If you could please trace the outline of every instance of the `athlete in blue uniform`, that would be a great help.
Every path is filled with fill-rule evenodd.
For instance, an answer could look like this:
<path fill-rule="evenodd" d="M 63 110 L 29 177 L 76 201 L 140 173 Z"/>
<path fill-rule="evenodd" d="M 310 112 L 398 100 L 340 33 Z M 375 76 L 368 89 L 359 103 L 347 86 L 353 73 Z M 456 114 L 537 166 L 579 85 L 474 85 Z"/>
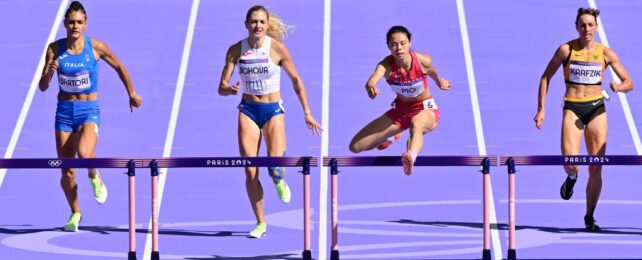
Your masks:
<path fill-rule="evenodd" d="M 238 137 L 241 156 L 257 157 L 262 133 L 265 140 L 269 156 L 279 157 L 284 155 L 286 148 L 286 141 L 283 110 L 280 94 L 280 81 L 281 67 L 285 70 L 290 79 L 304 111 L 306 126 L 315 134 L 320 133 L 321 127 L 314 118 L 308 105 L 305 88 L 285 45 L 281 40 L 284 33 L 287 28 L 275 14 L 269 12 L 262 6 L 254 6 L 248 10 L 245 23 L 249 36 L 230 47 L 226 55 L 226 64 L 223 70 L 218 91 L 221 96 L 237 95 L 242 88 L 242 99 L 239 105 Z M 248 236 L 254 238 L 260 238 L 266 233 L 267 227 L 263 210 L 263 189 L 258 177 L 258 169 L 254 167 L 249 167 L 244 169 L 246 174 L 246 188 L 257 222 L 255 227 Z M 285 172 L 283 167 L 268 167 L 268 173 L 272 178 L 282 203 L 290 202 L 290 190 L 284 179 Z M 236 66 L 238 65 L 241 81 L 233 85 L 228 84 Z"/>
<path fill-rule="evenodd" d="M 55 71 L 57 72 L 59 89 L 55 123 L 56 146 L 58 157 L 63 158 L 94 158 L 100 122 L 100 113 L 97 100 L 98 80 L 98 61 L 102 59 L 115 69 L 126 88 L 129 96 L 131 111 L 142 104 L 142 98 L 136 94 L 133 84 L 127 70 L 121 62 L 112 52 L 106 44 L 93 38 L 86 37 L 83 33 L 87 25 L 86 12 L 81 3 L 74 1 L 66 11 L 64 25 L 67 31 L 67 37 L 49 44 L 45 58 L 45 66 L 38 86 L 42 92 L 47 90 Z M 75 169 L 62 169 L 61 185 L 71 209 L 71 216 L 64 228 L 65 231 L 74 232 L 78 230 L 81 214 L 77 196 L 77 184 L 75 178 Z M 107 190 L 97 170 L 93 168 L 87 170 L 96 200 L 99 204 L 105 203 L 107 196 Z"/>

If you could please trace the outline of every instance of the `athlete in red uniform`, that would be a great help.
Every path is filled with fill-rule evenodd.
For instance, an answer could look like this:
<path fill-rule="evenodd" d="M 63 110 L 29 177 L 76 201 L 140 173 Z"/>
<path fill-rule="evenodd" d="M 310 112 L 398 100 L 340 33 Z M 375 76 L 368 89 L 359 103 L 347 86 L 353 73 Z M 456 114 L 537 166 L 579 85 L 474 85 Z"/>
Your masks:
<path fill-rule="evenodd" d="M 407 151 L 401 155 L 404 168 L 404 172 L 408 175 L 412 174 L 414 161 L 423 144 L 423 134 L 431 131 L 436 128 L 440 115 L 439 109 L 429 91 L 427 76 L 433 79 L 441 90 L 450 90 L 450 82 L 440 77 L 432 64 L 432 60 L 429 55 L 411 51 L 411 34 L 404 26 L 392 26 L 387 33 L 387 44 L 391 54 L 378 63 L 375 70 L 366 83 L 366 90 L 370 98 L 374 99 L 380 92 L 376 84 L 383 76 L 397 95 L 390 110 L 367 125 L 354 136 L 349 147 L 351 152 L 356 153 L 377 148 L 381 150 L 386 148 L 393 142 L 400 138 L 400 133 L 409 128 L 410 136 L 407 143 Z"/>

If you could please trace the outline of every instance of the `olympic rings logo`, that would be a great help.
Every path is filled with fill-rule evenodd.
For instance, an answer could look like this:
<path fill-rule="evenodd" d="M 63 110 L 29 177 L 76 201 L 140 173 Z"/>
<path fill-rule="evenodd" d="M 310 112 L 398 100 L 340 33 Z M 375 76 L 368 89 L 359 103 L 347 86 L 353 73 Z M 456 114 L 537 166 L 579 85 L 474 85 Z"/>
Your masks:
<path fill-rule="evenodd" d="M 48 163 L 50 167 L 59 167 L 62 163 L 62 161 L 60 160 L 49 160 Z"/>

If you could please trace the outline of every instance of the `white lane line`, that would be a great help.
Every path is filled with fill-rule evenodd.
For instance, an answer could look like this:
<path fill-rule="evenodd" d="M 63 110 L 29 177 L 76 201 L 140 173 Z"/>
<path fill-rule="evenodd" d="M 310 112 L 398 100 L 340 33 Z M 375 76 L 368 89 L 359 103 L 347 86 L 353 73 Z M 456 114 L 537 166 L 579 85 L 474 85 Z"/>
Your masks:
<path fill-rule="evenodd" d="M 329 132 L 330 128 L 329 119 L 330 65 L 331 7 L 331 0 L 324 0 L 324 21 L 323 44 L 322 84 L 322 125 L 324 129 L 321 135 L 321 159 L 328 156 Z M 328 211 L 327 207 L 328 185 L 328 169 L 323 165 L 321 160 L 319 184 L 320 182 L 319 215 L 319 224 L 318 255 L 317 259 L 322 260 L 326 260 L 327 244 L 327 217 Z"/>
<path fill-rule="evenodd" d="M 467 75 L 471 97 L 471 101 L 473 110 L 478 150 L 480 155 L 487 155 L 486 146 L 484 137 L 481 117 L 477 93 L 475 77 L 473 67 L 472 58 L 465 14 L 463 0 L 456 0 L 460 28 L 467 72 Z M 492 247 L 495 259 L 500 260 L 503 258 L 502 253 L 502 249 L 497 228 L 491 228 Z M 496 226 L 497 226 L 497 219 L 493 193 L 492 189 L 492 185 L 489 185 L 490 201 L 490 224 Z"/>
<path fill-rule="evenodd" d="M 638 155 L 642 155 L 642 144 L 640 140 L 639 133 L 635 124 L 628 101 L 626 94 L 619 92 L 618 94 L 629 129 Z M 604 46 L 609 47 L 610 45 L 608 41 L 603 22 L 602 22 L 600 17 L 598 17 L 598 31 L 601 41 Z M 620 79 L 615 73 L 612 68 L 608 68 L 614 81 L 618 83 L 621 83 Z M 589 6 L 593 8 L 597 9 L 596 2 L 593 0 L 588 0 Z"/>
<path fill-rule="evenodd" d="M 192 4 L 187 32 L 184 45 L 181 62 L 175 92 L 165 144 L 163 154 L 163 158 L 167 158 L 171 156 L 171 152 L 176 128 L 183 91 L 189 60 L 198 12 L 200 0 L 194 0 Z M 167 176 L 167 168 L 160 169 L 158 181 L 158 210 L 160 216 L 160 211 L 164 188 Z M 149 224 L 149 232 L 146 240 L 143 259 L 151 259 L 152 244 L 151 237 L 151 218 Z"/>
<path fill-rule="evenodd" d="M 61 0 L 55 19 L 51 27 L 50 32 L 43 50 L 40 56 L 40 60 L 37 66 L 29 89 L 17 121 L 12 134 L 11 138 L 4 155 L 5 160 L 12 157 L 28 113 L 40 79 L 45 60 L 44 55 L 45 57 L 49 43 L 53 42 L 58 32 L 58 28 L 62 22 L 66 8 L 68 4 L 68 0 Z M 0 187 L 1 187 L 8 169 L 0 169 Z"/>

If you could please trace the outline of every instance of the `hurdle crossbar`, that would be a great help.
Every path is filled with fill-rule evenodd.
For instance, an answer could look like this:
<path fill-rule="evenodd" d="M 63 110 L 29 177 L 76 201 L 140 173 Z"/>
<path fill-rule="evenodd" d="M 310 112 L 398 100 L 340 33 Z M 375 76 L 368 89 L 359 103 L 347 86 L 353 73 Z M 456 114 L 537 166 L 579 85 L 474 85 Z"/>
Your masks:
<path fill-rule="evenodd" d="M 483 185 L 483 244 L 482 259 L 486 260 L 490 260 L 491 256 L 490 249 L 490 211 L 489 207 L 490 203 L 490 166 L 498 166 L 498 156 L 418 156 L 415 161 L 414 166 L 481 166 Z M 369 156 L 355 157 L 345 156 L 337 157 L 329 156 L 323 158 L 323 166 L 330 166 L 331 176 L 331 224 L 332 232 L 331 251 L 330 260 L 340 260 L 338 241 L 338 180 L 339 166 L 349 166 L 353 167 L 366 166 L 401 166 L 402 164 L 400 156 Z"/>
<path fill-rule="evenodd" d="M 642 165 L 642 156 L 632 155 L 532 155 L 530 156 L 500 156 L 500 165 L 508 165 L 508 159 L 512 158 L 515 165 Z"/>
<path fill-rule="evenodd" d="M 508 175 L 508 240 L 508 251 L 507 260 L 513 260 L 517 259 L 516 254 L 516 231 L 515 206 L 516 202 L 515 181 L 516 165 L 546 166 L 557 165 L 642 165 L 642 156 L 630 155 L 532 155 L 530 156 L 500 156 L 500 165 L 507 165 Z"/>

